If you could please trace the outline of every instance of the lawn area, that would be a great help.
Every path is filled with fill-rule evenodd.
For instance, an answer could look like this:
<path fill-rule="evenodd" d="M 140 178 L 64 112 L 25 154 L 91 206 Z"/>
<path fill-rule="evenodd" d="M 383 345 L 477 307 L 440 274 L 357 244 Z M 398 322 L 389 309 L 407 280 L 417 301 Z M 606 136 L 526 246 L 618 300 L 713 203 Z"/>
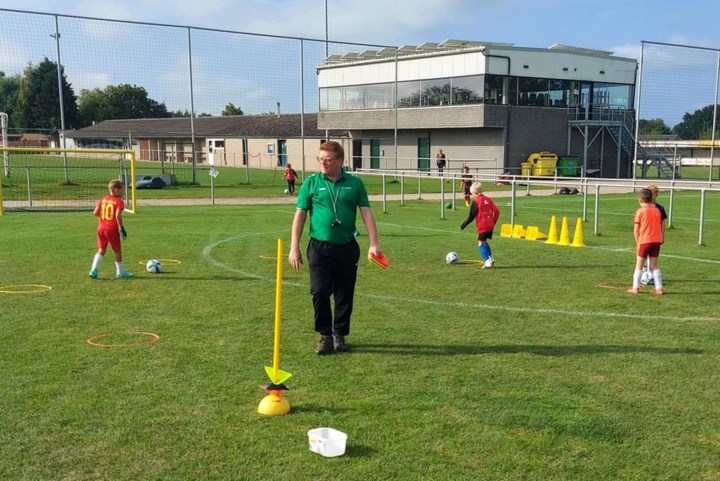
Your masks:
<path fill-rule="evenodd" d="M 0 474 L 1 480 L 374 480 L 712 480 L 720 478 L 720 286 L 720 194 L 708 192 L 703 245 L 698 245 L 699 193 L 681 191 L 675 195 L 675 215 L 660 257 L 666 296 L 627 295 L 634 262 L 632 221 L 637 202 L 634 194 L 608 194 L 601 197 L 599 236 L 593 235 L 592 221 L 584 226 L 584 249 L 501 237 L 499 225 L 491 242 L 497 265 L 481 271 L 473 227 L 458 229 L 467 211 L 447 209 L 445 221 L 438 218 L 437 203 L 423 201 L 389 202 L 387 214 L 374 204 L 382 246 L 392 264 L 386 272 L 361 259 L 349 353 L 316 357 L 307 266 L 296 272 L 284 263 L 280 368 L 294 374 L 287 383 L 291 411 L 287 416 L 269 417 L 256 413 L 267 378 L 264 367 L 272 365 L 276 239 L 289 243 L 293 205 L 144 207 L 124 217 L 129 236 L 123 245 L 125 261 L 135 278 L 115 281 L 111 254 L 102 263 L 97 281 L 86 276 L 94 253 L 96 220 L 89 212 L 9 213 L 0 217 L 0 297 L 3 329 L 0 356 Z M 582 211 L 582 196 L 518 196 L 515 222 L 547 232 L 551 215 L 570 218 L 570 236 Z M 308 450 L 307 431 L 325 425 L 348 433 L 347 454 L 327 459 Z M 161 259 L 163 273 L 146 273 L 144 261 Z M 509 199 L 498 199 L 502 223 L 509 223 Z M 459 253 L 460 263 L 448 266 L 443 259 L 449 250 Z M 283 189 L 268 176 L 261 181 L 264 189 Z M 358 240 L 364 253 L 368 241 L 363 226 Z M 95 341 L 120 347 L 96 347 L 86 340 Z"/>

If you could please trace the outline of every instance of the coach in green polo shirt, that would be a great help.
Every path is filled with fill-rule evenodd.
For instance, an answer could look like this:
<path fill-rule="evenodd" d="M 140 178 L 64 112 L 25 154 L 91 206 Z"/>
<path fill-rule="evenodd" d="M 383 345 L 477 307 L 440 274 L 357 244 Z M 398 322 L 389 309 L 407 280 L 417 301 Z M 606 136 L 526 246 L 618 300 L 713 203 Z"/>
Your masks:
<path fill-rule="evenodd" d="M 313 298 L 315 329 L 321 336 L 315 353 L 322 355 L 335 351 L 348 351 L 345 338 L 349 333 L 360 250 L 354 235 L 356 228 L 356 215 L 359 210 L 367 231 L 370 243 L 368 252 L 378 256 L 383 254 L 378 242 L 377 229 L 364 184 L 359 178 L 347 174 L 343 171 L 344 153 L 343 147 L 337 142 L 330 141 L 321 144 L 318 158 L 322 171 L 304 179 L 299 193 L 292 228 L 289 261 L 294 269 L 298 271 L 303 261 L 300 249 L 300 240 L 308 213 L 310 217 L 309 241 L 307 251 L 307 256 L 310 274 L 310 290 Z M 333 318 L 330 297 L 334 297 L 335 311 Z"/>

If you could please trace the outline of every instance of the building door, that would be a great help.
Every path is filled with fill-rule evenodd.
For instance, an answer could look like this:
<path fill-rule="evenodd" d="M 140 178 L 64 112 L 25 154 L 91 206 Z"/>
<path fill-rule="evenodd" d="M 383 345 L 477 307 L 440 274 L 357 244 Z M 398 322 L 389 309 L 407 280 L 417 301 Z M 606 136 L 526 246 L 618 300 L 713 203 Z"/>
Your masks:
<path fill-rule="evenodd" d="M 215 165 L 225 165 L 225 143 L 224 139 L 207 139 L 207 146 L 208 150 L 207 153 L 208 165 L 214 166 Z"/>
<path fill-rule="evenodd" d="M 362 168 L 362 140 L 352 140 L 352 169 L 355 170 Z"/>
<path fill-rule="evenodd" d="M 370 140 L 370 169 L 380 169 L 380 140 Z"/>
<path fill-rule="evenodd" d="M 277 165 L 280 167 L 284 167 L 287 163 L 287 147 L 286 140 L 278 140 L 278 154 Z"/>
<path fill-rule="evenodd" d="M 430 171 L 430 138 L 418 138 L 417 146 L 417 167 L 419 171 Z"/>

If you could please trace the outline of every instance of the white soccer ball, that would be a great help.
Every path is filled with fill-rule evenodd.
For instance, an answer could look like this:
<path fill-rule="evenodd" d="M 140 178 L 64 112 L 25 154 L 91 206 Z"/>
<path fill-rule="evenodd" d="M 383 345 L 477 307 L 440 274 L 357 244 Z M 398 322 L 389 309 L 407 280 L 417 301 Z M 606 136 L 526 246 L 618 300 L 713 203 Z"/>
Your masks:
<path fill-rule="evenodd" d="M 446 263 L 450 264 L 454 264 L 458 262 L 459 261 L 459 257 L 457 253 L 455 252 L 450 252 L 445 256 Z"/>
<path fill-rule="evenodd" d="M 288 189 L 284 189 L 284 194 L 289 194 L 289 190 Z"/>
<path fill-rule="evenodd" d="M 646 285 L 654 283 L 654 279 L 652 274 L 647 268 L 643 268 L 642 274 L 641 275 L 640 282 L 642 285 Z"/>
<path fill-rule="evenodd" d="M 161 264 L 158 260 L 154 259 L 150 260 L 146 263 L 146 268 L 148 272 L 153 273 L 160 273 L 161 271 Z"/>

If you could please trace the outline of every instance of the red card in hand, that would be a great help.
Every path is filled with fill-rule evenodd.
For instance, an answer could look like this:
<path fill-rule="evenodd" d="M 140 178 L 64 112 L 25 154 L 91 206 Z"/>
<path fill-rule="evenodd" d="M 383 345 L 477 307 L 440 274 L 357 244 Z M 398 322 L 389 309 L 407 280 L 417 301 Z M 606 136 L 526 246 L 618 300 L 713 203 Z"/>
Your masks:
<path fill-rule="evenodd" d="M 370 253 L 368 256 L 369 261 L 382 268 L 383 269 L 387 269 L 389 266 L 389 261 L 384 254 L 379 254 L 381 255 L 377 256 L 373 253 Z"/>

